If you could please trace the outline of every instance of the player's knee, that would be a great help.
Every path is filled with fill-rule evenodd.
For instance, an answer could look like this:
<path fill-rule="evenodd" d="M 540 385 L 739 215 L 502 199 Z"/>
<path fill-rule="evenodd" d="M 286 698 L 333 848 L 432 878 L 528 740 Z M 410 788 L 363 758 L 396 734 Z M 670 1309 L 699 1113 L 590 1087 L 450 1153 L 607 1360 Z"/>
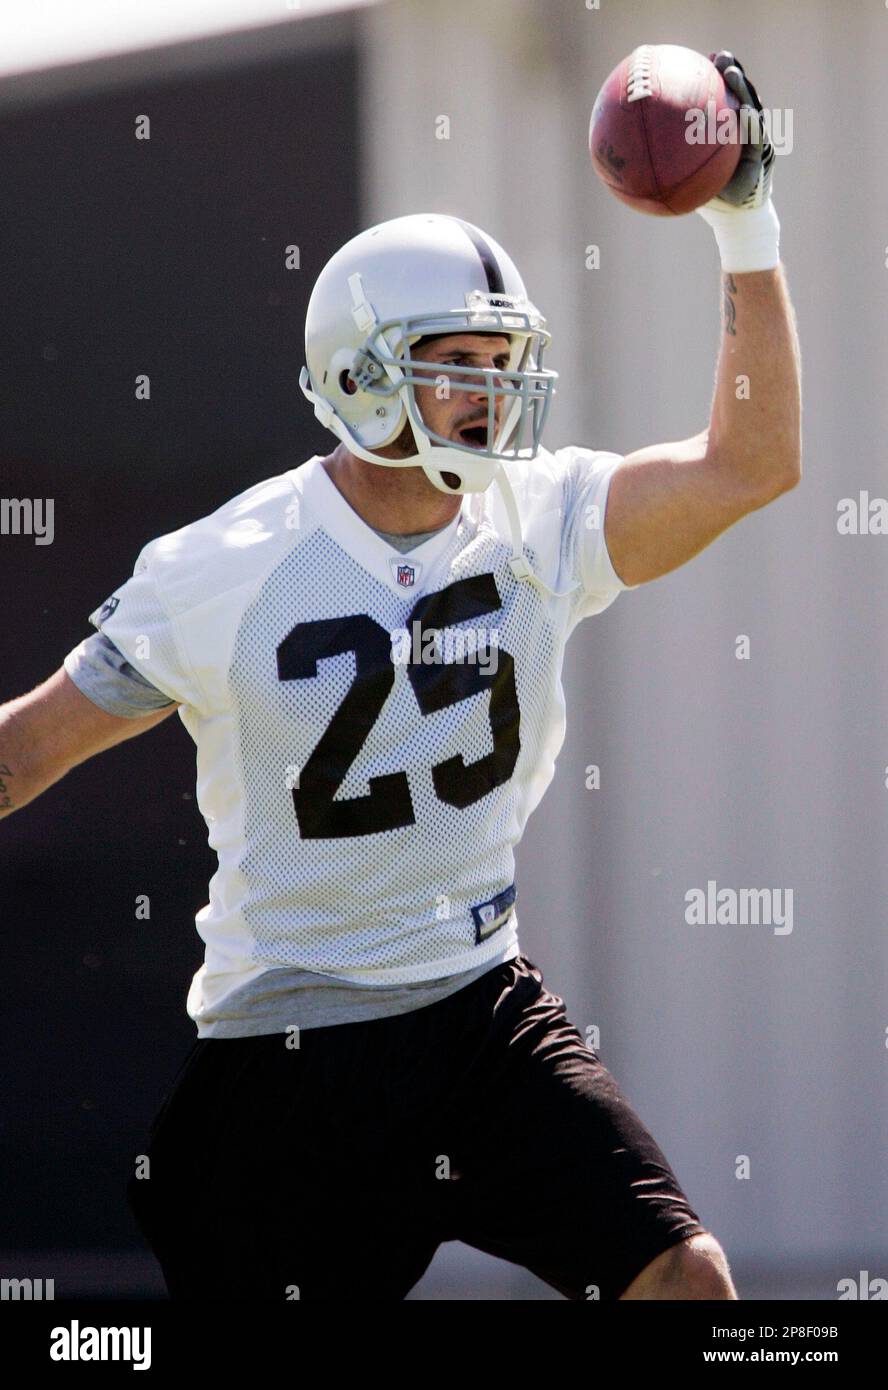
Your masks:
<path fill-rule="evenodd" d="M 725 1252 L 714 1236 L 708 1232 L 690 1237 L 674 1247 L 674 1258 L 668 1270 L 668 1280 L 675 1291 L 674 1296 L 682 1298 L 707 1299 L 736 1299 Z"/>
<path fill-rule="evenodd" d="M 718 1241 L 709 1232 L 689 1237 L 663 1252 L 644 1269 L 622 1297 L 633 1298 L 717 1300 L 737 1299 L 737 1295 L 732 1283 L 726 1256 Z"/>

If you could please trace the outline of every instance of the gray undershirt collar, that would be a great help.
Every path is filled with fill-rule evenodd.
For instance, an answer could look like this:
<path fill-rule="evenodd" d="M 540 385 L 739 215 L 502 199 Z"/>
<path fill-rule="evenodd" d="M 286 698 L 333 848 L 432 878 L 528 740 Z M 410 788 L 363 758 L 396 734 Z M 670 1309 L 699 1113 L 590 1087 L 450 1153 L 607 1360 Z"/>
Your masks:
<path fill-rule="evenodd" d="M 446 527 L 441 527 L 430 530 L 406 534 L 390 533 L 375 527 L 372 527 L 376 534 L 386 541 L 395 549 L 402 553 L 406 553 L 423 543 Z"/>

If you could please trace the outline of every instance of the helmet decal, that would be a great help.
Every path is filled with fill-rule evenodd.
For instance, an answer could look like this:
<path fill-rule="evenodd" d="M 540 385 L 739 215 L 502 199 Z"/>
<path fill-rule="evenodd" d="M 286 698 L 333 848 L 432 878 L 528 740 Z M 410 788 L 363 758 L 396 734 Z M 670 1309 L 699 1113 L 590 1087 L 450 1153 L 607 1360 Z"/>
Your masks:
<path fill-rule="evenodd" d="M 502 294 L 506 291 L 502 273 L 492 248 L 480 231 L 468 223 L 458 218 L 453 218 L 469 237 L 479 256 L 487 281 L 488 291 L 493 294 Z"/>

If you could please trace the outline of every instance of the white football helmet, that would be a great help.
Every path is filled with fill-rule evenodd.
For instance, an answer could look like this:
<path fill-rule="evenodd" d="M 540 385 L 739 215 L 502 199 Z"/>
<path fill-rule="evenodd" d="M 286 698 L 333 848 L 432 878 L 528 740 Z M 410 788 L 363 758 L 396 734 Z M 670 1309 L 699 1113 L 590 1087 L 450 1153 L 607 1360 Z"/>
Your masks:
<path fill-rule="evenodd" d="M 501 489 L 513 535 L 512 572 L 538 584 L 523 553 L 517 507 L 507 476 L 509 461 L 536 457 L 558 374 L 543 367 L 543 353 L 550 340 L 543 317 L 528 298 L 522 278 L 507 252 L 491 237 L 470 223 L 442 214 L 412 214 L 381 223 L 352 238 L 326 263 L 314 286 L 307 310 L 305 330 L 306 364 L 299 382 L 318 419 L 356 455 L 384 467 L 421 467 L 435 486 L 446 493 L 481 492 L 496 479 Z M 410 357 L 411 346 L 425 336 L 468 332 L 507 335 L 512 350 L 505 370 L 451 365 L 438 368 L 451 390 L 486 392 L 487 426 L 485 443 L 458 443 L 431 430 L 423 420 L 415 396 L 415 385 L 436 385 L 432 364 Z M 383 459 L 371 451 L 393 443 L 409 420 L 418 452 L 407 459 Z M 500 428 L 495 428 L 496 404 L 504 399 Z"/>

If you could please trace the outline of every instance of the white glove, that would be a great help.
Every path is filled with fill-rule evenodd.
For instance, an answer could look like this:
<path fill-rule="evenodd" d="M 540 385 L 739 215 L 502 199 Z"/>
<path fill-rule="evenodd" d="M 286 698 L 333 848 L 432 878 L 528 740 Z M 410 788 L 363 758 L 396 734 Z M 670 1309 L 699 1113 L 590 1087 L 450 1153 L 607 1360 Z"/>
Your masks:
<path fill-rule="evenodd" d="M 719 193 L 696 211 L 712 228 L 715 234 L 724 271 L 736 274 L 773 268 L 779 264 L 779 241 L 780 225 L 771 198 L 772 179 L 775 151 L 765 131 L 762 106 L 755 88 L 746 76 L 742 66 L 730 51 L 724 50 L 709 56 L 723 76 L 726 85 L 737 97 L 741 105 L 758 115 L 749 118 L 749 139 L 744 141 L 736 172 Z"/>

